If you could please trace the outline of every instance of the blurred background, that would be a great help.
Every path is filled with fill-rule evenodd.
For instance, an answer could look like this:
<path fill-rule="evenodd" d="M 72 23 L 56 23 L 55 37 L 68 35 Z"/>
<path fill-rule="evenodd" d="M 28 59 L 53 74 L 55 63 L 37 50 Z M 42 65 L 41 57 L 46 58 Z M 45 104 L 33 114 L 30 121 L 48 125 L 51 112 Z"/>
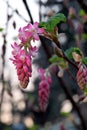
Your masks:
<path fill-rule="evenodd" d="M 86 47 L 87 39 L 87 0 L 82 1 L 78 0 L 18 0 L 12 1 L 14 0 L 0 0 L 0 130 L 36 130 L 40 129 L 49 130 L 82 130 L 87 122 L 87 116 L 85 115 L 86 111 L 86 97 L 83 102 L 84 94 L 80 90 L 77 85 L 75 80 L 73 80 L 72 76 L 68 76 L 70 72 L 65 72 L 63 77 L 64 83 L 61 84 L 60 79 L 57 78 L 55 74 L 56 72 L 56 67 L 50 72 L 52 76 L 51 92 L 48 106 L 46 112 L 41 112 L 38 103 L 38 89 L 39 81 L 37 69 L 41 67 L 45 69 L 49 68 L 50 63 L 48 59 L 54 54 L 53 43 L 49 40 L 41 36 L 41 41 L 35 44 L 39 47 L 39 51 L 37 55 L 33 60 L 33 75 L 27 88 L 24 91 L 21 87 L 18 80 L 15 67 L 9 59 L 11 56 L 11 52 L 12 50 L 11 45 L 14 41 L 18 42 L 18 29 L 21 27 L 26 26 L 27 23 L 31 22 L 31 23 L 35 22 L 46 21 L 52 16 L 59 12 L 64 13 L 67 18 L 67 23 L 62 23 L 58 25 L 59 40 L 64 50 L 75 46 L 80 48 L 85 56 L 87 55 Z M 77 111 L 69 99 L 68 95 L 65 92 L 62 87 L 65 83 L 69 93 L 77 105 L 80 99 L 82 101 L 79 105 L 79 107 L 83 116 L 84 120 L 83 126 Z M 70 70 L 74 78 L 76 71 L 71 66 Z"/>

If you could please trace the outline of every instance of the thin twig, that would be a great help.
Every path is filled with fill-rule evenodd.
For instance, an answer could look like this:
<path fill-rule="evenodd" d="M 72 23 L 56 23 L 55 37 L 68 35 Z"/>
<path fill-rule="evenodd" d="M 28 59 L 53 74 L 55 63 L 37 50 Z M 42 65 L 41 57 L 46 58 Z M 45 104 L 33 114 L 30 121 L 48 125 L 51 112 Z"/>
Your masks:
<path fill-rule="evenodd" d="M 53 40 L 57 47 L 61 49 L 63 54 L 62 58 L 64 58 L 67 62 L 68 60 L 68 64 L 69 63 L 72 65 L 78 70 L 78 69 L 77 65 L 68 58 L 65 53 L 59 41 L 55 38 L 54 40 L 53 38 Z M 58 48 L 58 50 L 59 50 L 59 49 Z"/>
<path fill-rule="evenodd" d="M 73 106 L 77 112 L 79 117 L 81 121 L 82 127 L 83 130 L 86 130 L 87 129 L 82 115 L 78 106 L 73 99 L 68 89 L 66 88 L 68 88 L 62 78 L 61 78 L 57 76 L 59 81 L 60 81 L 60 83 L 64 91 L 67 96 L 67 97 L 71 102 Z"/>
<path fill-rule="evenodd" d="M 39 21 L 41 21 L 41 7 L 42 3 L 41 0 L 39 0 Z"/>
<path fill-rule="evenodd" d="M 75 78 L 69 70 L 70 69 L 66 69 L 66 71 L 71 79 L 74 81 L 76 81 L 76 79 Z"/>
<path fill-rule="evenodd" d="M 33 24 L 34 23 L 33 20 L 30 10 L 26 1 L 27 0 L 23 0 L 23 2 L 25 6 L 27 11 L 30 18 L 31 23 Z"/>
<path fill-rule="evenodd" d="M 16 13 L 20 18 L 26 22 L 30 22 L 24 18 L 19 12 L 16 8 L 15 10 L 8 2 L 8 6 L 12 11 L 12 13 Z M 6 0 L 5 2 L 7 3 Z"/>

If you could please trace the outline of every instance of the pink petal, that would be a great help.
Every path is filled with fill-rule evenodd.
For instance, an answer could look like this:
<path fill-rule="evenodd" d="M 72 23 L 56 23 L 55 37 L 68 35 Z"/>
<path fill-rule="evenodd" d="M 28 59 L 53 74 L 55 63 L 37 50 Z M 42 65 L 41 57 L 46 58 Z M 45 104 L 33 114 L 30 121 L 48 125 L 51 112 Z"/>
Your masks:
<path fill-rule="evenodd" d="M 28 71 L 28 67 L 27 66 L 23 66 L 23 69 L 26 74 Z"/>
<path fill-rule="evenodd" d="M 40 23 L 36 22 L 33 24 L 34 28 L 38 28 L 38 24 Z"/>
<path fill-rule="evenodd" d="M 36 32 L 40 34 L 44 33 L 44 29 L 42 28 L 38 28 L 38 32 Z"/>
<path fill-rule="evenodd" d="M 39 39 L 39 37 L 36 32 L 33 37 L 34 39 L 38 41 Z"/>

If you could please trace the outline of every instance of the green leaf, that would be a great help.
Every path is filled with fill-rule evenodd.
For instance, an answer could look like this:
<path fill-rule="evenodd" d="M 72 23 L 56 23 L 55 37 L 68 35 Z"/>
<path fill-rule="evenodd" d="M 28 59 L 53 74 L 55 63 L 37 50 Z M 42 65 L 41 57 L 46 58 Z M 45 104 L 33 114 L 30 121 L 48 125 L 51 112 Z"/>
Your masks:
<path fill-rule="evenodd" d="M 82 58 L 82 64 L 83 62 L 86 66 L 87 64 L 87 57 L 83 57 L 85 58 Z"/>
<path fill-rule="evenodd" d="M 52 63 L 56 63 L 62 60 L 63 62 L 63 58 L 58 57 L 56 54 L 54 55 L 48 60 Z"/>
<path fill-rule="evenodd" d="M 80 49 L 76 47 L 72 47 L 70 48 L 65 51 L 65 53 L 69 59 L 73 59 L 72 52 L 76 52 L 77 54 L 82 55 L 82 53 Z"/>
<path fill-rule="evenodd" d="M 65 53 L 69 59 L 73 59 L 72 53 L 73 51 L 73 47 L 70 48 L 65 51 Z"/>
<path fill-rule="evenodd" d="M 82 8 L 79 13 L 80 16 L 84 16 L 86 13 Z"/>
<path fill-rule="evenodd" d="M 59 13 L 55 15 L 51 17 L 50 17 L 47 23 L 47 30 L 50 32 L 52 32 L 58 23 L 59 24 L 61 22 L 65 22 L 66 20 L 66 18 L 64 14 L 60 13 Z"/>
<path fill-rule="evenodd" d="M 4 31 L 3 30 L 3 28 L 0 28 L 0 32 Z"/>
<path fill-rule="evenodd" d="M 68 112 L 61 112 L 59 113 L 63 116 L 67 116 L 66 117 L 70 115 L 70 113 Z"/>
<path fill-rule="evenodd" d="M 82 53 L 80 49 L 76 47 L 75 46 L 73 52 L 75 52 L 80 55 L 82 55 Z"/>
<path fill-rule="evenodd" d="M 67 66 L 66 62 L 63 58 L 56 56 L 58 55 L 54 55 L 48 60 L 52 63 L 57 63 L 57 65 L 63 67 L 61 68 L 66 68 Z"/>
<path fill-rule="evenodd" d="M 41 22 L 39 25 L 39 27 L 43 27 L 43 28 L 47 30 L 45 31 L 52 32 L 53 32 L 55 27 L 57 27 L 55 26 L 61 22 L 66 22 L 66 18 L 64 14 L 60 13 L 57 14 L 49 18 L 47 22 Z"/>
<path fill-rule="evenodd" d="M 53 55 L 49 60 L 52 64 L 53 63 L 57 62 L 58 58 L 58 56 L 57 55 Z"/>
<path fill-rule="evenodd" d="M 47 28 L 46 27 L 47 23 L 45 22 L 40 22 L 39 25 L 39 27 L 43 27 L 46 31 Z"/>
<path fill-rule="evenodd" d="M 87 84 L 84 90 L 85 93 L 87 93 Z"/>
<path fill-rule="evenodd" d="M 87 34 L 85 33 L 83 33 L 82 36 L 83 39 L 86 40 L 87 40 Z"/>

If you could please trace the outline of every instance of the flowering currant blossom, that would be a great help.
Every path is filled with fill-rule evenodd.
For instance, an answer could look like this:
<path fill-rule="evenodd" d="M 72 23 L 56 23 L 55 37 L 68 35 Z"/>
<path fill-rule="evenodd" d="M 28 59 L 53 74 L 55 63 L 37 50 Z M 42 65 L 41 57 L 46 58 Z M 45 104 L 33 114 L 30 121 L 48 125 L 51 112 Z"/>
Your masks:
<path fill-rule="evenodd" d="M 14 65 L 16 66 L 18 78 L 20 81 L 21 86 L 24 88 L 26 88 L 28 84 L 29 80 L 29 76 L 30 78 L 32 74 L 32 64 L 31 66 L 32 61 L 32 57 L 35 57 L 37 52 L 38 52 L 38 48 L 36 46 L 32 47 L 31 42 L 31 40 L 35 41 L 36 39 L 38 42 L 39 38 L 39 35 L 44 33 L 44 29 L 43 28 L 39 28 L 38 26 L 39 24 L 40 23 L 36 22 L 33 24 L 29 23 L 28 25 L 24 27 L 19 29 L 18 39 L 19 38 L 21 42 L 20 44 L 19 44 L 15 42 L 12 46 L 11 44 L 13 50 L 12 51 L 13 58 L 10 58 L 10 60 L 12 60 Z"/>
<path fill-rule="evenodd" d="M 27 31 L 25 27 L 19 29 L 19 33 L 18 36 L 22 43 L 26 43 L 28 41 L 32 34 L 31 33 Z"/>
<path fill-rule="evenodd" d="M 50 86 L 48 82 L 46 81 L 48 80 L 42 80 L 39 85 L 39 104 L 41 111 L 45 112 L 44 111 L 46 110 L 48 103 L 49 96 L 50 92 Z"/>
<path fill-rule="evenodd" d="M 87 84 L 87 68 L 84 64 L 80 63 L 79 63 L 78 67 L 79 69 L 77 73 L 76 79 L 77 77 L 77 82 L 79 86 L 82 90 L 84 90 Z"/>
<path fill-rule="evenodd" d="M 43 28 L 39 28 L 38 26 L 39 24 L 40 23 L 36 22 L 32 25 L 30 22 L 28 25 L 24 27 L 19 29 L 19 33 L 18 36 L 22 43 L 30 42 L 30 40 L 34 40 L 33 41 L 37 40 L 38 42 L 39 38 L 39 34 L 43 34 L 44 33 L 44 29 Z"/>
<path fill-rule="evenodd" d="M 38 51 L 38 49 L 35 45 L 34 47 L 29 47 L 29 52 L 30 56 L 35 57 Z"/>
<path fill-rule="evenodd" d="M 45 70 L 41 68 L 41 69 L 38 70 L 38 71 L 40 75 L 41 80 L 39 84 L 39 104 L 41 111 L 45 112 L 46 109 L 48 105 L 48 101 L 50 92 L 50 87 L 51 81 L 52 83 L 51 76 L 50 75 L 46 75 L 45 72 Z"/>
<path fill-rule="evenodd" d="M 27 52 L 23 49 L 19 48 L 21 47 L 16 44 L 18 43 L 14 43 L 14 45 L 12 45 L 13 51 L 12 50 L 13 58 L 9 58 L 14 62 L 12 63 L 16 66 L 18 78 L 20 81 L 21 86 L 24 88 L 26 88 L 28 84 L 29 80 L 29 77 L 31 77 L 32 73 L 31 61 L 31 57 L 29 53 L 30 52 Z"/>
<path fill-rule="evenodd" d="M 10 46 L 13 48 L 12 55 L 15 56 L 19 54 L 21 49 L 21 47 L 15 42 L 13 43 L 15 44 Z"/>

